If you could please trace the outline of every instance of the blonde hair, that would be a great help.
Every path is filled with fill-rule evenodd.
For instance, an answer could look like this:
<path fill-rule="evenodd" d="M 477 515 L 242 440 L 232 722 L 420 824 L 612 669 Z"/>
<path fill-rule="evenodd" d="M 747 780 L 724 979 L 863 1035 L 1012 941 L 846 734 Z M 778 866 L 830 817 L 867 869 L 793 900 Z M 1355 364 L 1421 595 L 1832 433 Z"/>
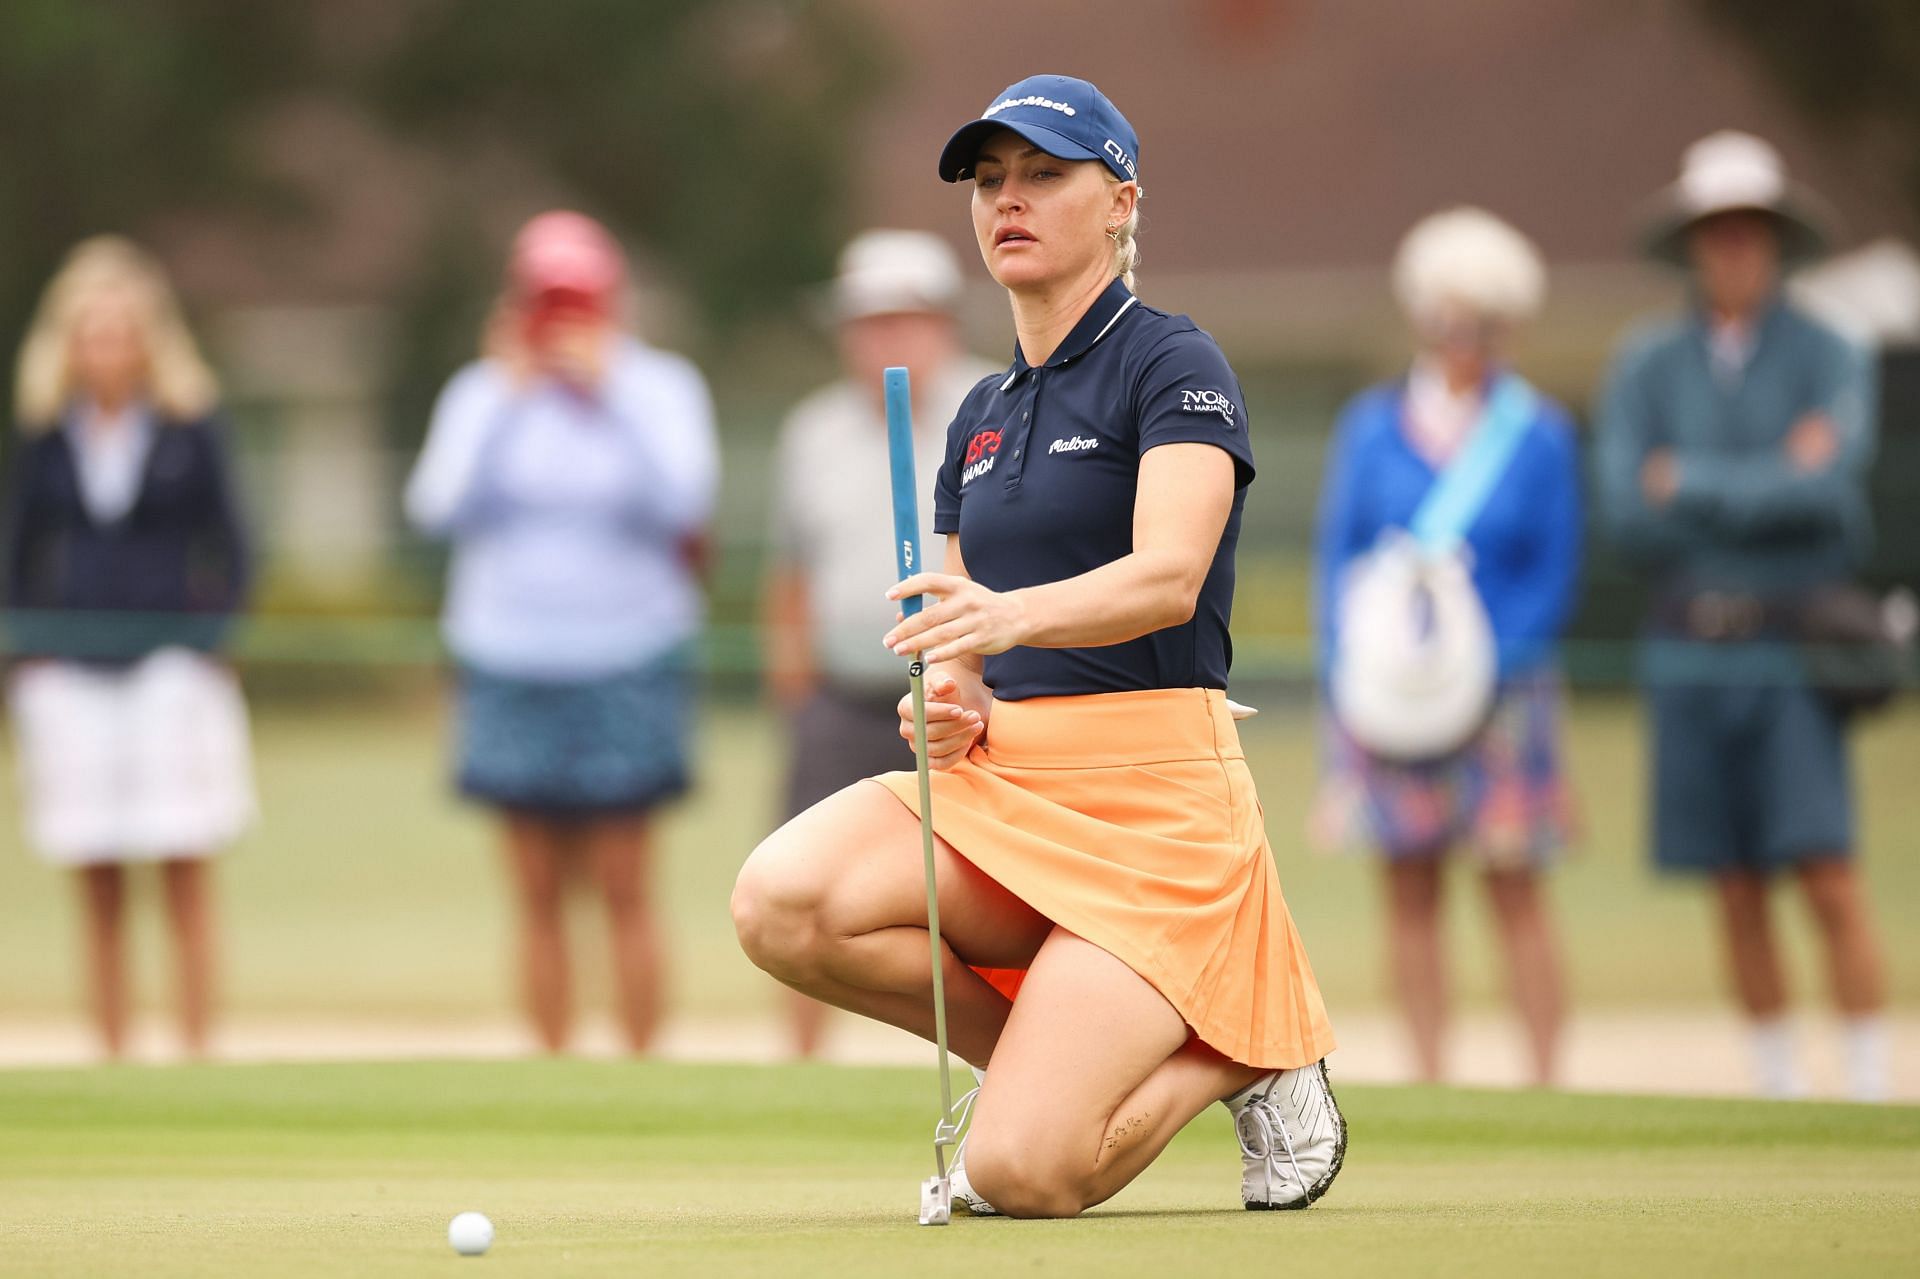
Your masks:
<path fill-rule="evenodd" d="M 148 360 L 148 395 L 164 419 L 192 421 L 211 411 L 218 399 L 218 385 L 186 326 L 172 288 L 158 260 L 126 238 L 98 235 L 75 245 L 43 293 L 19 355 L 16 378 L 16 418 L 22 432 L 40 432 L 56 426 L 74 392 L 71 362 L 72 335 L 89 310 L 102 299 L 123 298 L 132 301 L 141 321 Z"/>
<path fill-rule="evenodd" d="M 1393 268 L 1394 290 L 1409 318 L 1421 328 L 1442 320 L 1448 308 L 1463 309 L 1481 318 L 1512 324 L 1532 317 L 1543 303 L 1546 285 L 1545 267 L 1537 249 L 1520 231 L 1483 209 L 1459 207 L 1433 214 L 1416 224 L 1401 242 Z"/>
<path fill-rule="evenodd" d="M 1111 235 L 1114 244 L 1113 257 L 1115 273 L 1130 292 L 1134 289 L 1136 268 L 1140 257 L 1137 237 L 1140 221 L 1140 203 L 1144 198 L 1144 189 L 1136 183 L 1136 198 L 1130 213 Z M 1101 170 L 1109 182 L 1118 185 L 1122 180 L 1103 165 Z"/>

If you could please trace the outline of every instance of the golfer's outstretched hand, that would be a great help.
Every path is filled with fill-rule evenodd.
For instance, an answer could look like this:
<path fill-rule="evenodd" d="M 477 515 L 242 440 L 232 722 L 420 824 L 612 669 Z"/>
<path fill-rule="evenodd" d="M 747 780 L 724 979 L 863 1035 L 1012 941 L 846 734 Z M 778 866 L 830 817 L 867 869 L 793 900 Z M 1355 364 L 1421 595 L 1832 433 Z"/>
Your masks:
<path fill-rule="evenodd" d="M 951 768 L 962 760 L 970 748 L 984 735 L 991 708 L 991 696 L 977 679 L 964 682 L 951 674 L 929 674 L 925 686 L 927 725 L 927 758 L 929 766 L 936 769 Z M 912 696 L 910 692 L 899 701 L 898 711 L 901 720 L 900 735 L 912 746 L 914 739 Z"/>
<path fill-rule="evenodd" d="M 888 598 L 897 601 L 916 594 L 928 597 L 920 611 L 911 617 L 900 617 L 883 642 L 898 656 L 919 653 L 929 664 L 972 655 L 999 654 L 1024 642 L 1029 622 L 1020 592 L 998 593 L 965 576 L 940 573 L 921 573 L 901 580 L 888 591 Z"/>

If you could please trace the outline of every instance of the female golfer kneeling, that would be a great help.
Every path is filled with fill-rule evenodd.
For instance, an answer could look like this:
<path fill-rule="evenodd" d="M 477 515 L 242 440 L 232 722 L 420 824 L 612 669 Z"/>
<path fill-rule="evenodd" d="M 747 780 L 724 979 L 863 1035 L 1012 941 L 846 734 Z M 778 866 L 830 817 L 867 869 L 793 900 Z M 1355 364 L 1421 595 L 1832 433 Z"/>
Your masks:
<path fill-rule="evenodd" d="M 1321 1061 L 1334 1044 L 1321 998 L 1282 896 L 1226 696 L 1234 552 L 1251 462 L 1242 392 L 1216 344 L 1188 319 L 1148 308 L 1131 293 L 1139 148 L 1132 127 L 1091 83 L 1040 75 L 1014 85 L 948 142 L 939 163 L 945 181 L 973 180 L 972 227 L 991 275 L 1009 291 L 1018 341 L 1011 369 L 976 386 L 953 422 L 936 488 L 934 531 L 947 534 L 945 570 L 903 580 L 892 595 L 926 594 L 929 606 L 884 637 L 889 648 L 929 662 L 927 711 L 948 1025 L 953 1049 L 986 1074 L 953 1183 L 955 1199 L 974 1212 L 1066 1217 L 1110 1198 L 1206 1106 L 1224 1100 L 1237 1119 L 1247 1208 L 1304 1208 L 1326 1190 L 1340 1167 L 1346 1137 Z M 732 899 L 744 949 L 765 970 L 811 997 L 934 1037 L 915 775 L 899 772 L 853 784 L 770 835 L 745 864 Z"/>

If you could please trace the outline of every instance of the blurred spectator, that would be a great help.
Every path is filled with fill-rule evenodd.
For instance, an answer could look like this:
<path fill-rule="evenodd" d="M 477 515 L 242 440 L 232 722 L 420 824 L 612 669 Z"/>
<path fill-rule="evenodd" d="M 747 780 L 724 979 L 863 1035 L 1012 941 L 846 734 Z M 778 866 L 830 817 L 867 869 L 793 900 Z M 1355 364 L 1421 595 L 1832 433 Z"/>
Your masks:
<path fill-rule="evenodd" d="M 158 862 L 178 972 L 180 1029 L 189 1055 L 206 1053 L 212 1014 L 215 954 L 210 857 L 240 834 L 255 813 L 245 706 L 234 674 L 215 657 L 245 593 L 249 558 L 227 475 L 227 457 L 215 413 L 218 392 L 157 261 L 124 239 L 100 236 L 77 245 L 44 294 L 18 360 L 17 421 L 24 436 L 8 503 L 6 585 L 14 663 L 9 690 L 19 744 L 29 840 L 49 863 L 77 868 L 82 889 L 94 1012 L 108 1055 L 123 1053 L 128 1017 L 126 871 L 131 863 Z"/>
<path fill-rule="evenodd" d="M 1409 374 L 1361 393 L 1342 411 L 1328 460 L 1316 537 L 1316 601 L 1320 662 L 1330 712 L 1323 721 L 1323 777 L 1312 822 L 1317 843 L 1371 846 L 1384 859 L 1390 967 L 1422 1079 L 1440 1079 L 1449 994 L 1441 934 L 1443 861 L 1457 847 L 1482 874 L 1529 1048 L 1532 1077 L 1543 1085 L 1553 1079 L 1564 1004 L 1559 946 L 1537 874 L 1556 860 L 1570 833 L 1572 807 L 1562 767 L 1564 698 L 1555 647 L 1575 588 L 1581 552 L 1581 504 L 1576 450 L 1569 416 L 1507 368 L 1511 330 L 1539 309 L 1545 272 L 1536 249 L 1512 227 L 1477 209 L 1454 209 L 1425 218 L 1403 240 L 1394 267 L 1395 286 L 1419 344 Z"/>
<path fill-rule="evenodd" d="M 626 275 L 624 256 L 606 228 L 580 214 L 556 210 L 529 221 L 513 244 L 508 290 L 489 327 L 484 358 L 459 372 L 442 393 L 406 496 L 408 515 L 420 529 L 454 543 L 443 629 L 458 668 L 458 785 L 501 813 L 523 927 L 525 995 L 537 1033 L 548 1052 L 564 1048 L 570 1019 L 564 889 L 577 869 L 589 874 L 608 910 L 621 1025 L 633 1051 L 645 1050 L 661 1016 L 664 950 L 652 904 L 652 813 L 687 788 L 691 679 L 689 650 L 704 614 L 697 548 L 712 507 L 719 460 L 708 389 L 689 361 L 638 343 L 618 323 Z"/>
<path fill-rule="evenodd" d="M 842 377 L 797 404 L 782 425 L 776 469 L 770 568 L 763 590 L 768 685 L 787 717 L 790 752 L 783 821 L 856 780 L 909 765 L 896 706 L 905 686 L 905 664 L 879 644 L 897 610 L 883 595 L 895 578 L 887 435 L 882 396 L 882 370 L 895 365 L 911 369 L 918 474 L 926 488 L 943 458 L 947 426 L 967 392 L 996 369 L 964 352 L 953 312 L 962 281 L 958 264 L 942 239 L 924 232 L 874 229 L 846 245 L 829 303 L 837 332 Z M 803 1057 L 816 1053 L 827 1008 L 796 992 L 791 994 L 796 1051 Z"/>
<path fill-rule="evenodd" d="M 1825 245 L 1815 200 L 1788 181 L 1777 152 L 1759 138 L 1723 131 L 1692 146 L 1646 237 L 1651 257 L 1691 271 L 1692 305 L 1685 317 L 1637 333 L 1622 344 L 1599 407 L 1598 465 L 1607 521 L 1621 548 L 1649 577 L 1655 595 L 1643 670 L 1650 700 L 1654 766 L 1653 850 L 1660 869 L 1711 875 L 1716 885 L 1734 987 L 1751 1022 L 1754 1063 L 1761 1090 L 1777 1097 L 1801 1093 L 1767 891 L 1777 873 L 1794 872 L 1817 919 L 1847 1032 L 1850 1087 L 1858 1099 L 1884 1097 L 1887 1087 L 1883 965 L 1853 858 L 1854 835 L 1846 723 L 1807 678 L 1792 645 L 1811 592 L 1846 578 L 1864 558 L 1870 538 L 1864 480 L 1873 447 L 1874 379 L 1861 353 L 1781 298 L 1782 271 L 1816 256 Z"/>

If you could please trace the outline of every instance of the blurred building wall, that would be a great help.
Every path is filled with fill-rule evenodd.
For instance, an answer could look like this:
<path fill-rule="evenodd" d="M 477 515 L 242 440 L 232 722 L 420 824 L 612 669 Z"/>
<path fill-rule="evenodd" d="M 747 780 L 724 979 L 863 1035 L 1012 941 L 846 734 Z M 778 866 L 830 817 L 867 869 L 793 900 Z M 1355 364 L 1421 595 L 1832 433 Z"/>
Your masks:
<path fill-rule="evenodd" d="M 1119 103 L 1141 135 L 1145 201 L 1143 286 L 1159 304 L 1194 310 L 1238 356 L 1359 357 L 1371 364 L 1397 361 L 1405 340 L 1385 289 L 1385 268 L 1399 237 L 1419 216 L 1450 203 L 1484 203 L 1537 239 L 1554 267 L 1551 305 L 1529 346 L 1544 379 L 1583 391 L 1622 321 L 1675 295 L 1672 283 L 1633 260 L 1630 231 L 1639 205 L 1673 176 L 1683 146 L 1716 128 L 1748 128 L 1779 143 L 1794 171 L 1828 197 L 1845 217 L 1845 245 L 1912 230 L 1893 173 L 1824 146 L 1744 58 L 1673 0 L 1111 0 L 1097 5 L 978 0 L 962 5 L 859 0 L 893 35 L 904 71 L 867 128 L 859 208 L 877 223 L 934 227 L 969 248 L 964 197 L 936 180 L 933 161 L 946 135 L 1016 78 L 1046 70 L 1091 77 Z"/>

